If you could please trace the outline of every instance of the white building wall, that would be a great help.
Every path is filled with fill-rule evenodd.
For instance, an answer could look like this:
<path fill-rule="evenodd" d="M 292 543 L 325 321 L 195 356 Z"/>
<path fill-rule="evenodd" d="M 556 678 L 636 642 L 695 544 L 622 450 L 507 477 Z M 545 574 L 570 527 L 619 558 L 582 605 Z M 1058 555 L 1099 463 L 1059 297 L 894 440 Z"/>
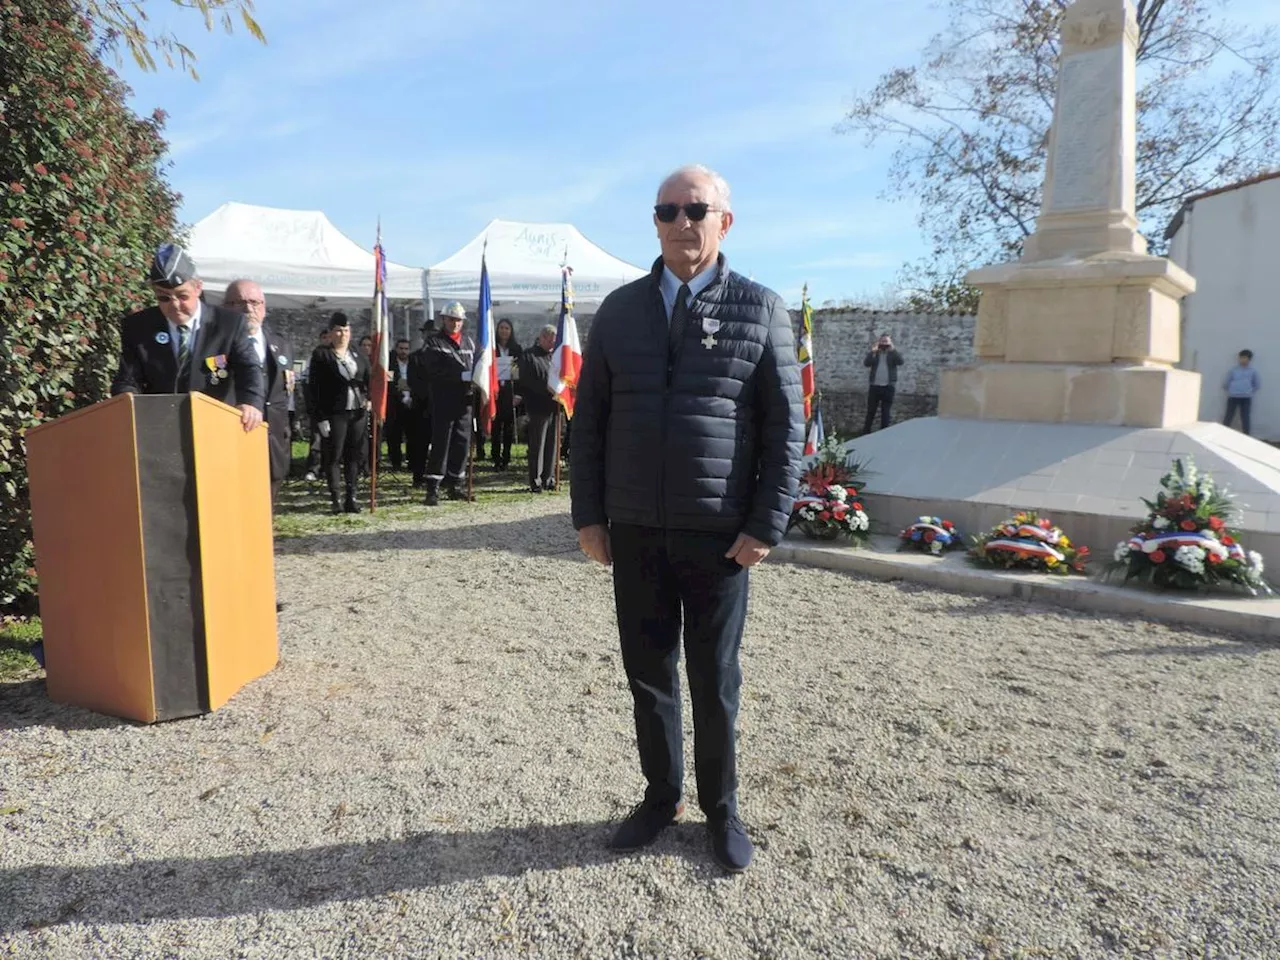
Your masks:
<path fill-rule="evenodd" d="M 1225 411 L 1224 377 L 1241 349 L 1253 349 L 1262 386 L 1253 406 L 1253 436 L 1268 441 L 1280 440 L 1280 314 L 1276 291 L 1280 289 L 1280 178 L 1263 181 L 1199 200 L 1184 212 L 1184 221 L 1170 243 L 1169 258 L 1195 276 L 1198 289 L 1183 302 L 1182 367 L 1202 373 L 1200 420 L 1220 421 Z"/>

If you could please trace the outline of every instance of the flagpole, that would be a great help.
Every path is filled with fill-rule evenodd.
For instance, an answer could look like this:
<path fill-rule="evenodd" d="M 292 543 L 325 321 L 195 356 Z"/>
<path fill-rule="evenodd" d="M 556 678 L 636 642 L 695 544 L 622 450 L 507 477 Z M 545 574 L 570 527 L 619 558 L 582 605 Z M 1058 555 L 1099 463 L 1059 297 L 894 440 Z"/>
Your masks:
<path fill-rule="evenodd" d="M 555 421 L 556 439 L 554 457 L 555 455 L 555 468 L 554 477 L 555 487 L 558 492 L 561 488 L 561 441 L 562 427 L 561 418 L 563 411 L 562 406 L 558 405 L 555 416 Z"/>

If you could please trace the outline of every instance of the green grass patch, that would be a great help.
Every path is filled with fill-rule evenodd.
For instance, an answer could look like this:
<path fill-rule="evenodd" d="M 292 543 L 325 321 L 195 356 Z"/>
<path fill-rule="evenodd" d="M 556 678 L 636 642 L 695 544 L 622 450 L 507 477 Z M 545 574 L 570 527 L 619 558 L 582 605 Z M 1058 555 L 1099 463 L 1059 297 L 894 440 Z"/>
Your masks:
<path fill-rule="evenodd" d="M 25 619 L 19 618 L 0 618 L 0 682 L 23 678 L 39 670 L 39 665 L 30 653 L 31 647 L 42 638 L 41 624 L 38 618 Z"/>

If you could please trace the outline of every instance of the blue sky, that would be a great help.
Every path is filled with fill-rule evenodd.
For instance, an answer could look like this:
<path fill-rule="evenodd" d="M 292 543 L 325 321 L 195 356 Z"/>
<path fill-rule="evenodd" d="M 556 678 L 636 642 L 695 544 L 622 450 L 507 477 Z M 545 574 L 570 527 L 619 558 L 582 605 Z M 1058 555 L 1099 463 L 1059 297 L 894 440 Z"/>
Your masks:
<path fill-rule="evenodd" d="M 199 55 L 199 83 L 173 70 L 146 75 L 127 62 L 121 69 L 141 114 L 160 106 L 168 112 L 173 184 L 184 195 L 183 219 L 192 223 L 227 200 L 324 211 L 350 237 L 370 247 L 379 215 L 389 258 L 426 267 L 459 249 L 493 218 L 571 222 L 610 253 L 646 267 L 658 251 L 649 216 L 656 184 L 673 166 L 700 161 L 721 170 L 733 187 L 736 222 L 724 246 L 732 264 L 796 302 L 806 280 L 814 303 L 882 293 L 904 263 L 924 253 L 911 202 L 884 199 L 890 144 L 867 148 L 859 136 L 834 132 L 855 92 L 869 88 L 886 68 L 917 62 L 920 49 L 945 23 L 938 0 L 813 0 L 788 6 L 763 0 L 711 0 L 696 7 L 667 0 L 623 4 L 595 0 L 444 2 L 431 0 L 258 0 L 256 15 L 269 40 L 265 48 L 243 32 L 205 34 L 198 17 L 149 3 L 158 24 L 174 26 Z M 1277 17 L 1271 0 L 1239 0 L 1238 5 Z"/>

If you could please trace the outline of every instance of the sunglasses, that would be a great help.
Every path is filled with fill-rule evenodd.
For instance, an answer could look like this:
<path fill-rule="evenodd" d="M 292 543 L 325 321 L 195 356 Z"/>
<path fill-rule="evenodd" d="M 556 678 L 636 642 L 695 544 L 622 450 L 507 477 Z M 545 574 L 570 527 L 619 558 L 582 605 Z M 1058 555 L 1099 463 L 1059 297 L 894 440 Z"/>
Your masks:
<path fill-rule="evenodd" d="M 663 203 L 655 204 L 654 211 L 658 221 L 665 223 L 673 223 L 682 209 L 691 222 L 701 222 L 709 212 L 720 212 L 721 208 L 713 207 L 703 201 L 685 204 Z"/>

